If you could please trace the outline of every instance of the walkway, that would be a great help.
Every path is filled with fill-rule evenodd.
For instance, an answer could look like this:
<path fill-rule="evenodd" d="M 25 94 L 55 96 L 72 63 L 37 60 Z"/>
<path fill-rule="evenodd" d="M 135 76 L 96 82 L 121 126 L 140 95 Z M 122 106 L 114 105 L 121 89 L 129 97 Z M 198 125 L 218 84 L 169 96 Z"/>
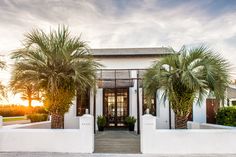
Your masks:
<path fill-rule="evenodd" d="M 3 126 L 13 125 L 18 124 L 27 124 L 31 122 L 30 120 L 17 120 L 15 121 L 3 122 Z"/>
<path fill-rule="evenodd" d="M 140 153 L 140 137 L 136 133 L 127 131 L 103 131 L 105 132 L 100 132 L 95 135 L 95 153 L 130 153 L 128 154 Z"/>
<path fill-rule="evenodd" d="M 188 155 L 190 154 L 182 155 L 156 155 L 132 154 L 86 154 L 68 153 L 32 153 L 28 152 L 6 153 L 1 153 L 0 151 L 0 157 L 223 157 L 235 157 L 236 155 L 224 154 L 218 155 L 210 154 L 206 154 L 200 155 L 201 154 Z"/>

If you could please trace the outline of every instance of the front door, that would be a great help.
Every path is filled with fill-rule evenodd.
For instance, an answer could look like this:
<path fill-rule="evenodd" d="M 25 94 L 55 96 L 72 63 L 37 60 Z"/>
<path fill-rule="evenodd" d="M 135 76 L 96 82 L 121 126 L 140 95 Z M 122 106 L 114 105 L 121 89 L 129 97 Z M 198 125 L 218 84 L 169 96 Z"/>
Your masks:
<path fill-rule="evenodd" d="M 207 100 L 206 98 L 206 105 L 207 119 L 207 123 L 216 124 L 216 113 L 219 108 L 219 102 L 215 99 L 208 98 Z"/>
<path fill-rule="evenodd" d="M 103 113 L 107 120 L 107 127 L 125 127 L 125 119 L 129 114 L 129 89 L 127 88 L 116 88 L 114 89 L 104 89 L 103 92 Z"/>

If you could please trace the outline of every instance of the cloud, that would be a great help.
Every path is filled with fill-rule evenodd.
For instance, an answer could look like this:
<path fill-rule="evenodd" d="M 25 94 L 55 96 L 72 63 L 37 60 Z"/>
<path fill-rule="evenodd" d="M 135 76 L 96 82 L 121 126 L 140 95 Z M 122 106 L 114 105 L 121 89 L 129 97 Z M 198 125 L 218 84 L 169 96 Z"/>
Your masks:
<path fill-rule="evenodd" d="M 4 0 L 0 2 L 0 54 L 7 54 L 13 49 L 19 48 L 24 37 L 24 33 L 28 32 L 33 28 L 41 28 L 47 31 L 51 28 L 56 28 L 58 24 L 65 24 L 69 26 L 73 35 L 80 35 L 82 32 L 82 38 L 87 41 L 91 48 L 112 47 L 147 47 L 170 46 L 178 50 L 183 45 L 195 45 L 205 43 L 211 46 L 212 48 L 220 53 L 231 62 L 235 68 L 236 53 L 236 43 L 234 45 L 236 33 L 236 5 L 235 1 L 227 1 L 227 3 L 219 0 L 194 1 L 180 0 L 176 1 L 172 0 L 160 1 L 162 0 L 141 0 L 133 1 L 123 0 L 119 1 L 113 0 L 81 0 L 83 1 L 69 0 Z M 236 71 L 233 67 L 232 71 Z"/>

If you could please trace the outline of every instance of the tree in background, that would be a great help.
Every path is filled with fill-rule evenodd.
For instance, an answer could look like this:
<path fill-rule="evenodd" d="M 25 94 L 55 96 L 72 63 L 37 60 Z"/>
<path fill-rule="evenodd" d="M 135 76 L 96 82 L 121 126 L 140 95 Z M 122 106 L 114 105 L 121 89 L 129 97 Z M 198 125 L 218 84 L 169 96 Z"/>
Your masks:
<path fill-rule="evenodd" d="M 202 46 L 197 48 L 187 49 L 184 46 L 178 53 L 172 49 L 173 54 L 167 56 L 156 62 L 146 73 L 144 77 L 144 84 L 146 93 L 149 98 L 159 89 L 164 90 L 163 98 L 168 98 L 171 103 L 171 106 L 176 116 L 175 123 L 176 128 L 187 128 L 187 123 L 188 117 L 192 109 L 194 101 L 201 102 L 204 97 L 209 93 L 214 95 L 218 100 L 223 100 L 225 91 L 229 81 L 229 66 L 228 62 L 219 55 L 215 53 L 206 47 Z"/>
<path fill-rule="evenodd" d="M 94 88 L 96 84 L 96 70 L 100 65 L 94 61 L 85 42 L 84 42 L 78 37 L 72 37 L 68 29 L 64 26 L 59 26 L 57 31 L 51 30 L 47 35 L 43 30 L 37 29 L 25 35 L 25 40 L 23 48 L 13 52 L 12 56 L 15 60 L 13 75 L 15 75 L 17 80 L 25 82 L 32 82 L 39 85 L 39 87 L 44 93 L 44 101 L 52 117 L 51 128 L 63 128 L 64 120 L 64 114 L 68 111 L 77 90 L 84 93 L 87 88 Z"/>
<path fill-rule="evenodd" d="M 2 83 L 1 81 L 0 84 L 0 99 L 6 98 L 7 96 L 6 88 Z M 4 61 L 0 60 L 0 70 L 2 70 L 6 67 L 6 63 Z"/>
<path fill-rule="evenodd" d="M 12 79 L 10 83 L 10 87 L 14 94 L 16 93 L 20 93 L 21 95 L 21 99 L 23 100 L 27 100 L 28 102 L 28 107 L 32 107 L 32 101 L 35 100 L 40 101 L 40 94 L 39 89 L 37 85 L 33 83 L 31 83 L 20 81 L 15 78 L 17 78 L 13 73 Z"/>

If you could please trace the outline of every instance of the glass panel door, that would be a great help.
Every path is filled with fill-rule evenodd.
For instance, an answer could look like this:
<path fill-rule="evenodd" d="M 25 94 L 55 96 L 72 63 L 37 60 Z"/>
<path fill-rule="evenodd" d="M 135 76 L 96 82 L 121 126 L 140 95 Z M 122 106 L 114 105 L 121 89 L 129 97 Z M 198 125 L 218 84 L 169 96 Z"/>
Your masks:
<path fill-rule="evenodd" d="M 104 89 L 104 115 L 106 116 L 107 120 L 108 127 L 109 126 L 115 126 L 115 113 L 116 115 L 115 110 L 115 91 L 112 89 Z"/>
<path fill-rule="evenodd" d="M 128 115 L 128 93 L 127 89 L 117 89 L 117 126 L 125 126 L 125 119 Z"/>
<path fill-rule="evenodd" d="M 129 93 L 129 89 L 127 88 L 121 89 L 104 89 L 104 99 L 103 97 L 104 103 L 104 115 L 106 116 L 107 120 L 107 126 L 110 127 L 124 127 L 125 125 L 125 119 L 129 114 Z"/>

